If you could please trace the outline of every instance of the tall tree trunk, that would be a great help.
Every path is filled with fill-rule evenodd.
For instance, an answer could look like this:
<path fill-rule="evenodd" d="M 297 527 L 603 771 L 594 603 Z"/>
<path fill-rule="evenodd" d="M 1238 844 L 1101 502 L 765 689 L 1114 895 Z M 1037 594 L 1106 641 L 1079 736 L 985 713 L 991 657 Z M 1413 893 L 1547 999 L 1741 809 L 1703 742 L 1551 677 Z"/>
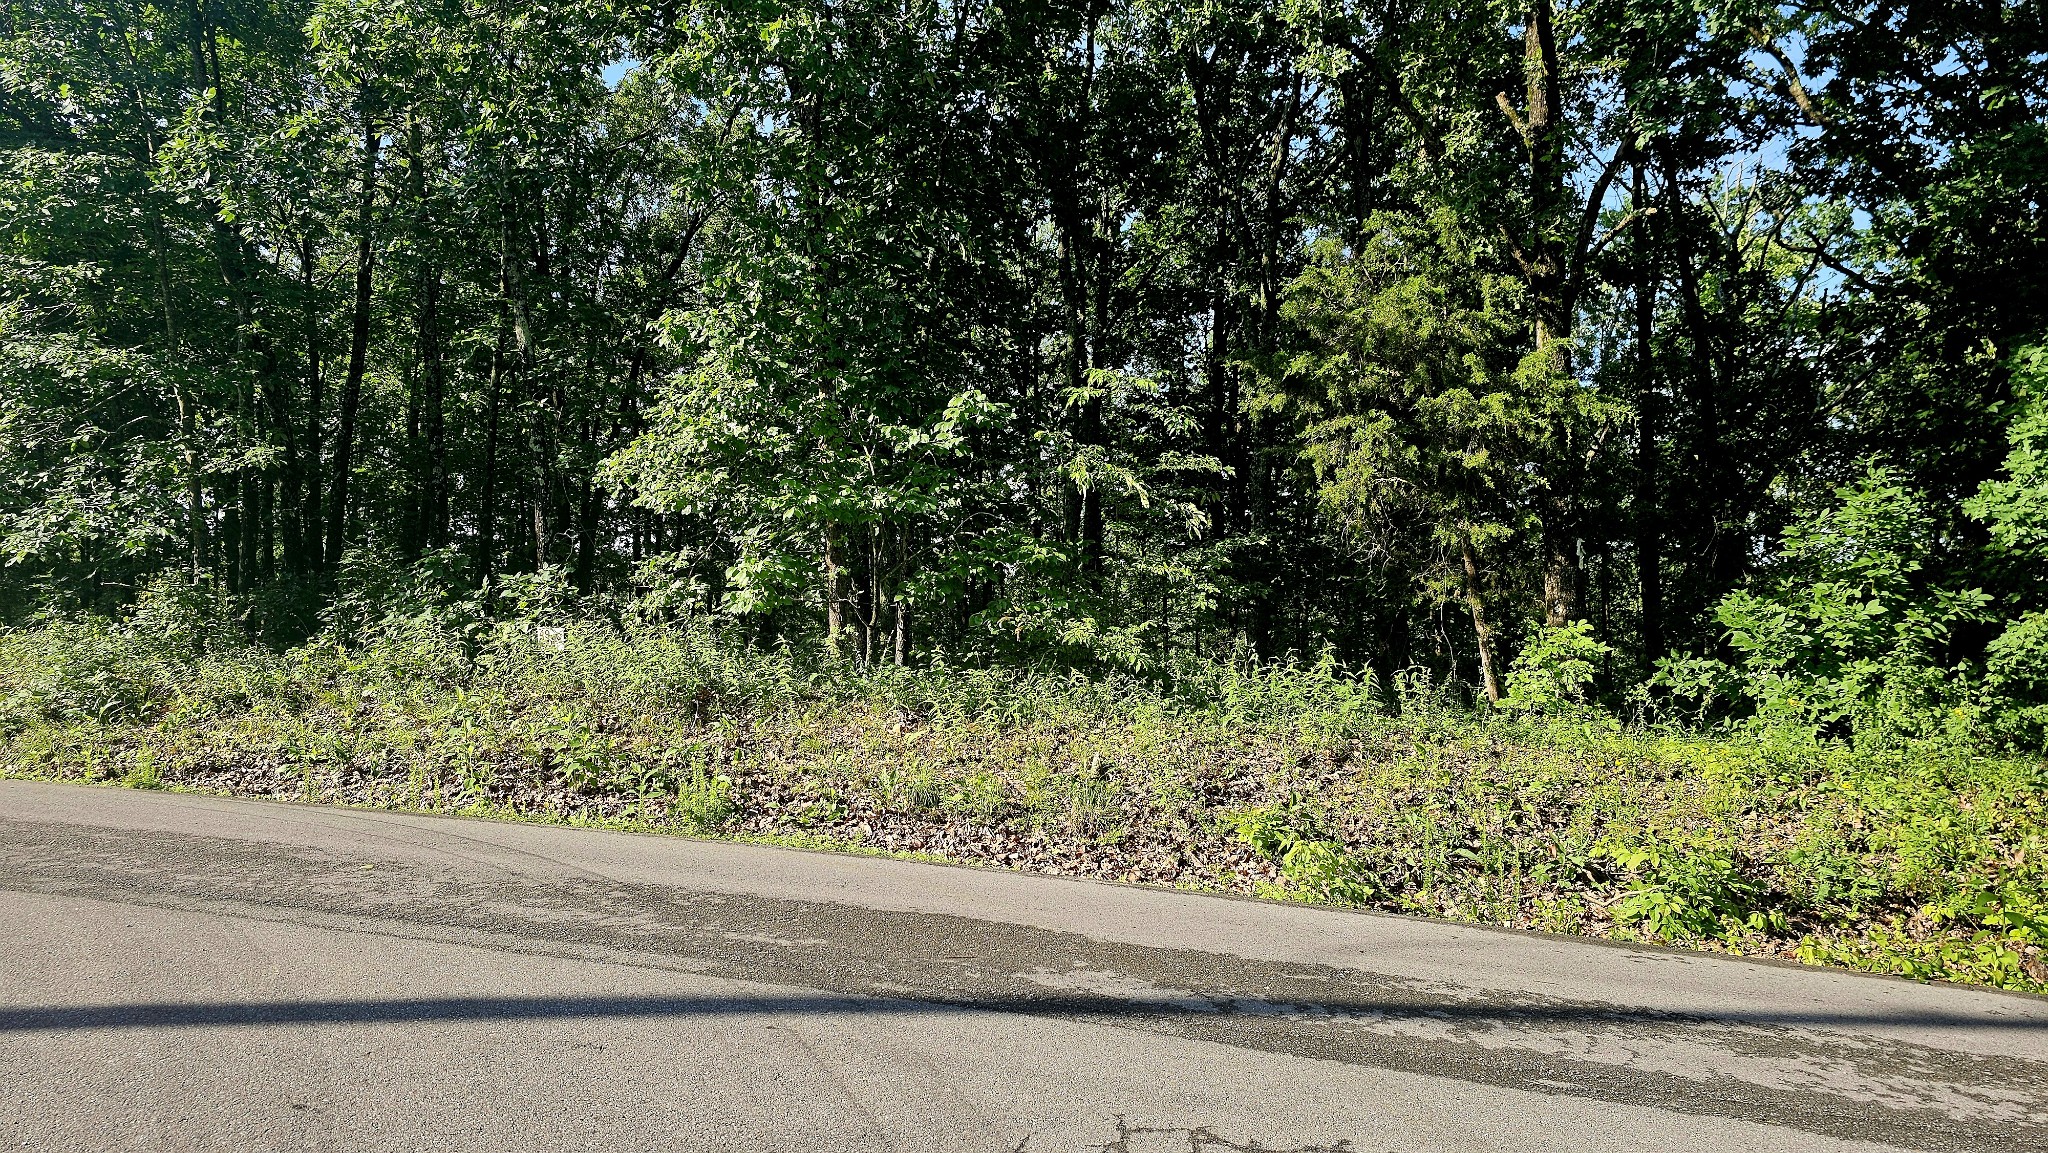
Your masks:
<path fill-rule="evenodd" d="M 492 350 L 487 385 L 485 449 L 477 510 L 476 578 L 480 587 L 488 583 L 494 571 L 498 509 L 498 464 L 503 386 L 502 379 L 506 358 L 507 333 L 501 310 L 497 337 Z"/>
<path fill-rule="evenodd" d="M 1494 630 L 1486 613 L 1483 576 L 1469 534 L 1460 537 L 1461 556 L 1464 594 L 1476 636 L 1482 688 L 1489 702 L 1498 703 L 1502 695 L 1496 669 L 1494 650 Z"/>
<path fill-rule="evenodd" d="M 371 316 L 374 262 L 373 214 L 377 185 L 377 167 L 382 139 L 373 111 L 371 96 L 366 90 L 360 98 L 363 127 L 357 229 L 354 307 L 349 358 L 339 404 L 331 495 L 327 512 L 326 564 L 330 569 L 339 565 L 345 541 L 355 426 L 366 365 Z"/>
<path fill-rule="evenodd" d="M 1567 213 L 1568 175 L 1556 45 L 1549 0 L 1532 0 L 1524 34 L 1524 55 L 1526 115 L 1515 123 L 1527 152 L 1528 190 L 1531 218 L 1523 267 L 1532 293 L 1535 338 L 1538 349 L 1554 348 L 1556 357 L 1565 357 L 1572 326 L 1562 228 Z M 1504 93 L 1499 98 L 1502 107 L 1515 119 Z"/>
<path fill-rule="evenodd" d="M 438 267 L 430 268 L 423 277 L 419 320 L 422 369 L 421 421 L 424 450 L 422 493 L 424 500 L 424 541 L 429 548 L 445 548 L 449 540 L 449 483 L 446 436 L 446 373 L 439 312 L 441 274 Z"/>
<path fill-rule="evenodd" d="M 1663 537 L 1658 462 L 1659 399 L 1656 389 L 1653 337 L 1657 287 L 1653 245 L 1647 243 L 1636 244 L 1634 320 L 1637 427 L 1635 505 L 1636 550 L 1639 580 L 1641 658 L 1646 668 L 1664 653 L 1661 565 Z M 1632 200 L 1638 209 L 1649 204 L 1645 167 L 1639 157 L 1632 172 Z"/>
<path fill-rule="evenodd" d="M 296 519 L 292 541 L 296 565 L 302 573 L 319 569 L 323 559 L 322 534 L 324 498 L 323 457 L 325 386 L 320 320 L 314 294 L 314 246 L 310 232 L 301 236 L 300 251 L 302 314 L 308 373 L 308 411 L 300 459 L 302 466 L 299 476 L 304 501 Z"/>
<path fill-rule="evenodd" d="M 1568 245 L 1572 210 L 1557 48 L 1550 0 L 1532 0 L 1524 30 L 1525 114 L 1517 114 L 1504 91 L 1496 99 L 1521 138 L 1526 154 L 1530 218 L 1524 246 L 1514 248 L 1532 297 L 1534 345 L 1559 377 L 1571 376 L 1570 343 L 1575 309 L 1573 271 L 1582 249 Z M 1578 545 L 1579 470 L 1567 427 L 1551 428 L 1552 459 L 1544 475 L 1546 490 L 1537 508 L 1544 556 L 1545 623 L 1558 627 L 1578 616 L 1581 579 Z M 1591 194 L 1596 200 L 1605 197 L 1605 176 Z"/>

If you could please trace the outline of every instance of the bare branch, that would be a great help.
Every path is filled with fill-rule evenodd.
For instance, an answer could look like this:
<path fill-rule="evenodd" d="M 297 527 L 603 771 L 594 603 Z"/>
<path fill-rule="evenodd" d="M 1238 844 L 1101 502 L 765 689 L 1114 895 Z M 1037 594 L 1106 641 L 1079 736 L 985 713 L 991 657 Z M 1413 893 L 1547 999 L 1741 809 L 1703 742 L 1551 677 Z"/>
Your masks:
<path fill-rule="evenodd" d="M 1526 121 L 1514 108 L 1506 92 L 1498 92 L 1496 96 L 1497 104 L 1507 117 L 1526 148 L 1534 148 Z"/>
<path fill-rule="evenodd" d="M 1874 293 L 1882 292 L 1882 287 L 1847 265 L 1826 250 L 1822 244 L 1800 245 L 1785 239 L 1779 239 L 1780 245 L 1789 251 L 1809 256 L 1863 290 Z"/>
<path fill-rule="evenodd" d="M 1789 96 L 1804 117 L 1816 127 L 1829 127 L 1829 121 L 1813 102 L 1793 61 L 1776 43 L 1774 39 L 1759 28 L 1751 28 L 1748 33 L 1753 43 L 1775 61 L 1781 70 Z"/>
<path fill-rule="evenodd" d="M 1588 260 L 1602 251 L 1637 219 L 1654 214 L 1657 210 L 1652 206 L 1639 211 L 1631 209 L 1620 220 L 1603 232 L 1601 236 L 1590 245 L 1586 252 Z"/>
<path fill-rule="evenodd" d="M 1586 259 L 1590 253 L 1598 250 L 1593 241 L 1593 233 L 1598 224 L 1600 210 L 1613 181 L 1623 164 L 1634 154 L 1632 145 L 1626 140 L 1617 146 L 1613 155 L 1603 168 L 1588 195 L 1570 257 L 1570 269 L 1568 282 L 1575 290 L 1581 278 Z M 1609 233 L 1616 232 L 1628 222 L 1626 217 L 1621 224 L 1617 224 Z M 1506 99 L 1504 95 L 1501 101 L 1505 107 Z"/>

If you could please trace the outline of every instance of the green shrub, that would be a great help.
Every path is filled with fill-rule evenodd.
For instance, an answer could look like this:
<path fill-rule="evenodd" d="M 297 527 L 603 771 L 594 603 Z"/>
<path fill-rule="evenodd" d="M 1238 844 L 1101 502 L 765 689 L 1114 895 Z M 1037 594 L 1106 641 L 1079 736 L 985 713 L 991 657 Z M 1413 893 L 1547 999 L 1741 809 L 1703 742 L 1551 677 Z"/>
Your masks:
<path fill-rule="evenodd" d="M 1349 904 L 1367 904 L 1380 889 L 1361 863 L 1350 855 L 1342 843 L 1316 832 L 1314 819 L 1299 805 L 1259 807 L 1240 812 L 1233 823 L 1240 839 L 1274 862 L 1285 880 L 1284 887 L 1260 887 L 1261 895 Z"/>
<path fill-rule="evenodd" d="M 1612 652 L 1612 647 L 1592 636 L 1592 625 L 1585 621 L 1573 621 L 1561 627 L 1540 627 L 1512 663 L 1507 678 L 1507 694 L 1500 703 L 1507 709 L 1552 714 L 1585 704 L 1587 688 L 1594 680 L 1597 663 Z"/>
<path fill-rule="evenodd" d="M 1890 470 L 1873 465 L 1858 482 L 1835 489 L 1836 504 L 1809 509 L 1786 528 L 1768 579 L 1725 595 L 1714 611 L 1737 658 L 1732 667 L 1708 658 L 1676 658 L 1661 663 L 1655 683 L 1694 703 L 1696 716 L 1713 711 L 1716 698 L 1741 701 L 1756 726 L 1816 735 L 1843 735 L 1878 741 L 1937 737 L 1958 726 L 1951 710 L 1968 695 L 1964 670 L 1944 668 L 1937 661 L 1957 625 L 1980 617 L 1989 600 L 1981 590 L 1931 587 L 1923 577 L 1929 557 L 1941 546 L 1933 520 L 1920 498 Z"/>

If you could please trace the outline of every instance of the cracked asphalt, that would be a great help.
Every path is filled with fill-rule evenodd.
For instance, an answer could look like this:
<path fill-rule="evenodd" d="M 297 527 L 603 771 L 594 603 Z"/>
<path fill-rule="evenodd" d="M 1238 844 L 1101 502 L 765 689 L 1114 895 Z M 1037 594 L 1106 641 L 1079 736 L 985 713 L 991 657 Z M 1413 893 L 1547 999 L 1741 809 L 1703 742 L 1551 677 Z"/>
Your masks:
<path fill-rule="evenodd" d="M 9 781 L 0 782 L 0 1149 L 258 1150 L 1157 1150 L 2040 1150 L 2048 1147 L 2048 999 L 1396 918 L 960 868 L 628 834 Z"/>

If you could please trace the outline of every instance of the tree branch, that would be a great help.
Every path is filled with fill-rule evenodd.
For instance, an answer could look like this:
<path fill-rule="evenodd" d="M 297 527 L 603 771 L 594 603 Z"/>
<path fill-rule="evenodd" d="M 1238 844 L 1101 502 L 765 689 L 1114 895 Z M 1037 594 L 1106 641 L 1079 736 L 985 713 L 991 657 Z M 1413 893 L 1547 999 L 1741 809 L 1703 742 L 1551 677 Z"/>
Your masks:
<path fill-rule="evenodd" d="M 1603 168 L 1588 196 L 1571 251 L 1568 284 L 1575 293 L 1582 275 L 1586 258 L 1609 240 L 1634 217 L 1633 211 L 1611 229 L 1598 245 L 1594 245 L 1593 236 L 1607 192 L 1621 167 L 1634 153 L 1633 145 L 1627 140 L 1617 146 L 1613 155 Z M 1502 95 L 1501 100 L 1505 107 L 1506 98 Z"/>
<path fill-rule="evenodd" d="M 1533 144 L 1527 122 L 1514 108 L 1506 92 L 1497 92 L 1496 97 L 1497 104 L 1508 119 L 1526 148 L 1533 149 Z"/>
<path fill-rule="evenodd" d="M 1625 213 L 1620 221 L 1609 228 L 1585 250 L 1588 259 L 1596 255 L 1624 231 L 1638 218 L 1654 214 L 1657 210 L 1652 206 L 1639 211 L 1632 209 Z"/>
<path fill-rule="evenodd" d="M 1883 287 L 1840 261 L 1830 253 L 1819 242 L 1812 245 L 1801 245 L 1780 237 L 1778 242 L 1786 250 L 1811 257 L 1865 291 L 1875 294 L 1882 291 Z"/>
<path fill-rule="evenodd" d="M 1786 53 L 1776 44 L 1775 40 L 1761 29 L 1752 27 L 1749 31 L 1750 38 L 1755 45 L 1775 61 L 1783 74 L 1789 96 L 1804 117 L 1816 127 L 1830 127 L 1829 121 L 1815 105 L 1805 87 L 1796 66 Z"/>
<path fill-rule="evenodd" d="M 1359 62 L 1371 68 L 1379 77 L 1384 87 L 1419 138 L 1419 148 L 1424 160 L 1431 162 L 1442 161 L 1445 153 L 1441 138 L 1406 93 L 1396 73 L 1380 56 L 1377 50 L 1368 50 L 1360 46 L 1354 36 L 1339 32 L 1332 38 Z"/>

